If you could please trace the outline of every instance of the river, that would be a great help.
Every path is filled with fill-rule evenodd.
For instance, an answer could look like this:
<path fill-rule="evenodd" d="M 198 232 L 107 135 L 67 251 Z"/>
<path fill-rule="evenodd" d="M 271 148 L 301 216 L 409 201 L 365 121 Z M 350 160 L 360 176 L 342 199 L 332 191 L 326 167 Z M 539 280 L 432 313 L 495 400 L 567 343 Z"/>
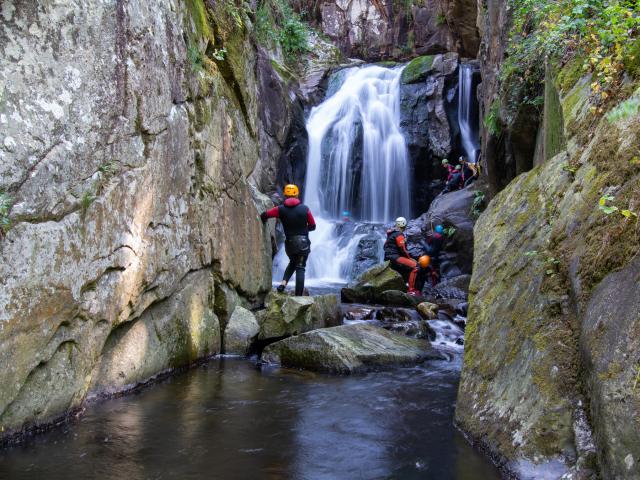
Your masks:
<path fill-rule="evenodd" d="M 179 479 L 451 479 L 462 480 L 499 478 L 497 471 L 488 460 L 470 446 L 452 424 L 460 364 L 460 357 L 451 362 L 432 362 L 422 366 L 370 373 L 364 376 L 332 376 L 275 368 L 259 368 L 248 360 L 221 358 L 127 396 L 91 404 L 81 418 L 63 427 L 29 439 L 25 444 L 0 451 L 0 479 L 11 479 Z"/>

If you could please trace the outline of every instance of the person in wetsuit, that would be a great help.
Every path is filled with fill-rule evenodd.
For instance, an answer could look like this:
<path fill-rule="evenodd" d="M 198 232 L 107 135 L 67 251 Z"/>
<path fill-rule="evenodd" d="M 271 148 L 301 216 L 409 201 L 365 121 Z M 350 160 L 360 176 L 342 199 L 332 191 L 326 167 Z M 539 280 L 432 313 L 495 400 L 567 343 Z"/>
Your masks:
<path fill-rule="evenodd" d="M 425 254 L 430 257 L 431 276 L 432 284 L 435 285 L 439 279 L 439 268 L 440 262 L 439 257 L 445 243 L 444 228 L 441 224 L 438 224 L 432 233 L 426 235 L 425 240 L 420 242 Z"/>
<path fill-rule="evenodd" d="M 283 292 L 295 270 L 296 276 L 295 296 L 303 296 L 306 264 L 310 249 L 309 232 L 315 230 L 316 224 L 309 208 L 299 200 L 299 190 L 297 185 L 285 185 L 284 192 L 285 199 L 282 205 L 273 208 L 261 214 L 261 218 L 264 224 L 270 217 L 279 219 L 283 227 L 285 235 L 285 252 L 289 259 L 289 263 L 285 270 L 282 282 L 277 288 L 278 292 Z"/>
<path fill-rule="evenodd" d="M 403 217 L 398 217 L 395 222 L 395 227 L 387 231 L 387 239 L 384 245 L 384 255 L 385 261 L 389 261 L 391 268 L 397 271 L 403 275 L 408 274 L 408 294 L 413 296 L 421 294 L 416 287 L 416 281 L 419 273 L 418 264 L 411 256 L 407 250 L 405 240 L 403 233 L 407 224 L 407 220 Z"/>

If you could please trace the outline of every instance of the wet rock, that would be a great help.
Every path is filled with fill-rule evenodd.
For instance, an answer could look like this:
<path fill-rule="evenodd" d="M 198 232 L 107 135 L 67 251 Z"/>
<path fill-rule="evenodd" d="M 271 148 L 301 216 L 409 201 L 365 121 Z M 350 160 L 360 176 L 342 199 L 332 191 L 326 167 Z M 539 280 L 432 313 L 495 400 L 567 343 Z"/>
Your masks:
<path fill-rule="evenodd" d="M 260 330 L 260 326 L 254 314 L 250 311 L 242 307 L 237 306 L 230 317 L 224 331 L 224 353 L 229 354 L 245 355 L 248 353 L 253 340 L 257 337 Z"/>
<path fill-rule="evenodd" d="M 358 244 L 354 260 L 351 274 L 352 278 L 357 278 L 365 272 L 380 263 L 382 246 L 383 242 L 379 235 L 371 233 L 361 239 Z"/>
<path fill-rule="evenodd" d="M 444 357 L 432 347 L 428 342 L 396 334 L 375 326 L 359 323 L 318 330 L 293 337 L 271 344 L 263 352 L 263 360 L 287 367 L 300 368 L 318 371 L 341 374 L 359 373 L 374 369 L 396 365 L 408 365 L 418 363 L 428 359 L 439 359 Z"/>
<path fill-rule="evenodd" d="M 385 305 L 403 307 L 412 307 L 417 305 L 420 300 L 416 297 L 407 294 L 407 293 L 397 290 L 387 290 L 382 292 L 379 297 L 376 297 L 376 301 L 381 304 Z"/>
<path fill-rule="evenodd" d="M 456 308 L 456 314 L 465 317 L 467 316 L 468 308 L 468 302 L 463 302 L 459 304 L 458 304 Z"/>
<path fill-rule="evenodd" d="M 428 320 L 432 320 L 438 318 L 438 311 L 439 307 L 435 304 L 427 302 L 423 302 L 418 304 L 416 308 L 419 313 L 424 319 Z"/>
<path fill-rule="evenodd" d="M 446 278 L 435 287 L 436 294 L 442 298 L 453 299 L 462 299 L 466 300 L 468 296 L 468 290 L 471 277 L 470 275 L 460 275 L 450 278 Z"/>
<path fill-rule="evenodd" d="M 435 199 L 427 212 L 416 219 L 409 222 L 405 235 L 410 246 L 410 253 L 417 257 L 421 251 L 419 245 L 425 234 L 429 233 L 434 225 L 441 224 L 447 227 L 453 227 L 455 231 L 454 236 L 445 242 L 445 252 L 441 257 L 442 263 L 441 267 L 448 277 L 456 277 L 470 274 L 472 270 L 474 237 L 474 221 L 470 215 L 470 211 L 474 196 L 474 191 L 468 188 L 439 196 Z"/>
<path fill-rule="evenodd" d="M 257 317 L 260 325 L 259 339 L 277 338 L 301 333 L 316 329 L 337 325 L 341 322 L 340 311 L 337 299 L 334 295 L 325 295 L 312 297 L 308 296 L 291 296 L 284 293 L 271 292 L 265 301 L 266 309 Z"/>
<path fill-rule="evenodd" d="M 341 290 L 341 297 L 343 302 L 352 303 L 375 303 L 383 292 L 389 290 L 395 290 L 406 291 L 406 285 L 401 275 L 397 272 L 391 269 L 388 261 L 376 266 L 363 273 L 354 284 Z"/>
<path fill-rule="evenodd" d="M 449 54 L 424 57 L 414 60 L 405 68 L 400 88 L 400 124 L 405 136 L 414 172 L 414 190 L 412 194 L 415 207 L 420 211 L 424 211 L 441 189 L 439 183 L 432 180 L 441 178 L 442 170 L 438 159 L 448 157 L 452 150 L 452 140 L 455 136 L 452 127 L 457 130 L 457 97 L 448 95 L 449 90 L 456 92 L 457 79 L 458 54 Z"/>

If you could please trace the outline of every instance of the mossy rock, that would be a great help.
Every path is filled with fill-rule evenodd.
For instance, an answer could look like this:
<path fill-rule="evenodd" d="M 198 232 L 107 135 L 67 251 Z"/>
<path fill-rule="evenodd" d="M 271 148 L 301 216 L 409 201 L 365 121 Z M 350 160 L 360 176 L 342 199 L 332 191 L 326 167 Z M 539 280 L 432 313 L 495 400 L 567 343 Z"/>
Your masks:
<path fill-rule="evenodd" d="M 380 303 L 381 297 L 383 292 L 391 290 L 406 292 L 406 285 L 402 275 L 390 268 L 389 262 L 384 262 L 383 264 L 377 265 L 366 271 L 357 279 L 356 283 L 342 289 L 341 296 L 343 302 L 352 303 L 363 302 L 361 303 L 376 302 Z"/>
<path fill-rule="evenodd" d="M 411 84 L 420 82 L 425 80 L 428 75 L 431 71 L 435 56 L 427 55 L 416 58 L 407 64 L 401 75 L 401 82 L 404 84 Z"/>
<path fill-rule="evenodd" d="M 342 374 L 360 373 L 370 370 L 396 365 L 409 365 L 419 363 L 428 359 L 443 359 L 443 355 L 433 348 L 429 342 L 408 337 L 390 332 L 381 328 L 361 323 L 318 330 L 293 337 L 271 344 L 263 351 L 263 360 L 290 368 L 300 368 L 322 372 Z"/>

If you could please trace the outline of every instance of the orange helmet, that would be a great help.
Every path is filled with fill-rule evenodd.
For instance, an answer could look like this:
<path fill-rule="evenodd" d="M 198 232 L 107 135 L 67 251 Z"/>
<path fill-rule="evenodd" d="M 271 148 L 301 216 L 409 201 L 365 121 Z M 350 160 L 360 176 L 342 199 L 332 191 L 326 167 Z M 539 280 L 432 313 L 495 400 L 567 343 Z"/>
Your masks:
<path fill-rule="evenodd" d="M 421 268 L 427 268 L 430 264 L 431 259 L 428 255 L 424 255 L 419 258 L 418 262 Z"/>
<path fill-rule="evenodd" d="M 299 194 L 299 190 L 297 186 L 293 184 L 289 184 L 284 187 L 284 188 L 283 192 L 285 197 L 297 197 Z"/>

